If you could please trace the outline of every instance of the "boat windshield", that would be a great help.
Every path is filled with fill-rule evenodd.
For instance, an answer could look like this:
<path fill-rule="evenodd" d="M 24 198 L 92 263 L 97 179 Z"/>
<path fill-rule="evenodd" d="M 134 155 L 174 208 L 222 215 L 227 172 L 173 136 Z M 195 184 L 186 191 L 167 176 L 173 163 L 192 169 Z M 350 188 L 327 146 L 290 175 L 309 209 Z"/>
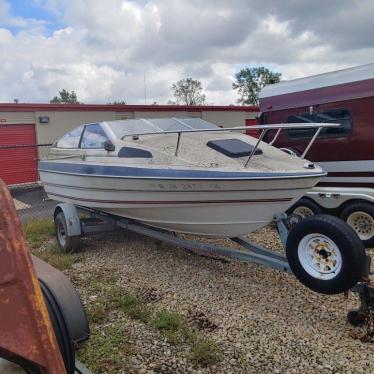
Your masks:
<path fill-rule="evenodd" d="M 121 139 L 125 136 L 138 134 L 159 133 L 170 131 L 204 129 L 213 129 L 219 127 L 215 125 L 199 118 L 157 118 L 155 119 L 136 119 L 113 121 L 107 123 L 118 138 Z"/>

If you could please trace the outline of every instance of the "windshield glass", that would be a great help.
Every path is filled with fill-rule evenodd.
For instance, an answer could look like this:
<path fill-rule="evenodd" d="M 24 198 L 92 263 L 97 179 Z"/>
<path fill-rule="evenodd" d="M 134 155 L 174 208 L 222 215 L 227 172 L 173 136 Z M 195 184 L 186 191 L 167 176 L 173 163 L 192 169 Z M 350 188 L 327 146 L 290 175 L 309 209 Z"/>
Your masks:
<path fill-rule="evenodd" d="M 217 126 L 204 120 L 197 118 L 158 118 L 156 119 L 136 119 L 107 122 L 116 136 L 121 139 L 125 136 L 130 135 L 146 133 L 161 133 L 167 131 L 189 130 L 196 129 L 212 129 L 217 128 Z"/>

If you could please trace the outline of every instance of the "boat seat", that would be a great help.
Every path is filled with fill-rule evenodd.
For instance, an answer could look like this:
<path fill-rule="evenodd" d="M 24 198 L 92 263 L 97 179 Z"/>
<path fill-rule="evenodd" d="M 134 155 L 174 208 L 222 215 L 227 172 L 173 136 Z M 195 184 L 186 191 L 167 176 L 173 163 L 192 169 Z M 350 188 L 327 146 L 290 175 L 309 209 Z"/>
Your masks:
<path fill-rule="evenodd" d="M 207 142 L 207 146 L 229 157 L 233 158 L 237 158 L 247 156 L 249 156 L 255 146 L 253 146 L 239 139 L 222 139 L 220 140 L 214 140 Z M 263 153 L 261 149 L 257 148 L 255 152 L 256 155 Z"/>

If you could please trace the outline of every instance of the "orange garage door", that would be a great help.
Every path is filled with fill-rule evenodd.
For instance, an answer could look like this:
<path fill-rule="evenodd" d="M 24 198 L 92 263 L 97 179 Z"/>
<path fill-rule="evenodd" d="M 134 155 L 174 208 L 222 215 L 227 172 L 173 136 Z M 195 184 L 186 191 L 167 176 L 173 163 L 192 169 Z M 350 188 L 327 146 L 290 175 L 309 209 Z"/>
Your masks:
<path fill-rule="evenodd" d="M 36 181 L 38 179 L 37 168 L 37 151 L 36 147 L 15 148 L 8 149 L 2 149 L 1 146 L 16 145 L 27 145 L 36 144 L 35 128 L 34 124 L 14 124 L 10 125 L 0 125 L 0 177 L 8 184 L 14 184 L 32 182 Z"/>

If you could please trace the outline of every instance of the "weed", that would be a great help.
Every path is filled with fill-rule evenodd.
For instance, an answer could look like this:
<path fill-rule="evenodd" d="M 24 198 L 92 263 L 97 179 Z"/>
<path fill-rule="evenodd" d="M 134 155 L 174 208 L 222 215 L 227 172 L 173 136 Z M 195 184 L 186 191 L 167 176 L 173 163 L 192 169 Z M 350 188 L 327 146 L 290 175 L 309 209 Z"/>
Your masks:
<path fill-rule="evenodd" d="M 127 294 L 126 294 L 120 298 L 119 302 L 119 306 L 123 308 L 123 309 L 127 309 L 137 304 L 137 299 L 135 296 Z"/>
<path fill-rule="evenodd" d="M 34 254 L 42 260 L 47 262 L 52 266 L 62 271 L 71 268 L 73 264 L 82 259 L 81 255 L 72 253 L 63 253 L 59 251 L 55 242 L 51 242 L 46 245 L 46 248 L 34 250 Z"/>
<path fill-rule="evenodd" d="M 144 323 L 148 323 L 150 321 L 152 313 L 152 310 L 145 305 L 140 305 L 138 304 L 128 310 L 128 316 L 132 318 L 140 321 Z"/>
<path fill-rule="evenodd" d="M 188 328 L 184 325 L 182 326 L 181 332 L 186 342 L 191 345 L 192 344 L 198 339 L 198 334 L 196 330 Z"/>
<path fill-rule="evenodd" d="M 151 309 L 144 304 L 140 303 L 136 297 L 130 294 L 126 294 L 121 297 L 118 303 L 119 308 L 127 315 L 131 318 L 138 320 L 145 323 L 149 322 L 151 317 L 152 313 Z"/>
<path fill-rule="evenodd" d="M 182 338 L 180 334 L 178 332 L 167 330 L 169 331 L 164 331 L 164 335 L 169 343 L 173 345 L 176 345 L 182 342 Z"/>
<path fill-rule="evenodd" d="M 162 311 L 157 313 L 155 318 L 153 319 L 152 324 L 156 329 L 168 331 L 177 331 L 181 328 L 182 322 L 182 316 L 179 314 L 175 312 Z"/>
<path fill-rule="evenodd" d="M 77 353 L 78 358 L 83 362 L 95 373 L 111 373 L 118 372 L 127 368 L 127 362 L 126 358 L 133 354 L 133 349 L 129 345 L 123 329 L 119 323 L 117 323 L 107 326 L 102 326 L 91 330 L 90 338 Z"/>
<path fill-rule="evenodd" d="M 28 242 L 31 248 L 35 248 L 39 247 L 42 243 L 53 236 L 54 232 L 54 224 L 52 220 L 44 218 L 46 219 L 31 220 L 27 222 L 27 223 L 23 225 L 23 229 L 26 236 Z"/>
<path fill-rule="evenodd" d="M 94 303 L 96 304 L 92 304 L 87 310 L 87 313 L 89 321 L 93 323 L 99 323 L 104 322 L 109 312 L 108 307 L 105 303 Z"/>
<path fill-rule="evenodd" d="M 200 366 L 205 367 L 216 364 L 221 360 L 220 354 L 215 344 L 209 340 L 197 336 L 191 343 L 190 348 L 189 358 L 195 366 Z"/>

